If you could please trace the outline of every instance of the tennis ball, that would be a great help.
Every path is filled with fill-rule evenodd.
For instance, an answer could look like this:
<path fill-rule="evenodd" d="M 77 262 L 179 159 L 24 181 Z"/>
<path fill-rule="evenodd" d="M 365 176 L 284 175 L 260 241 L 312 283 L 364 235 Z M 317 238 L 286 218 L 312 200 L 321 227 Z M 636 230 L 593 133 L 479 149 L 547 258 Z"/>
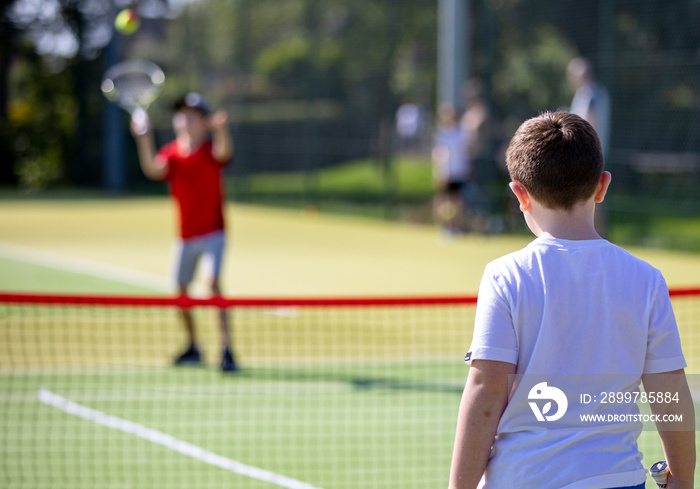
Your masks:
<path fill-rule="evenodd" d="M 124 35 L 132 35 L 140 26 L 140 20 L 138 15 L 134 9 L 124 9 L 116 16 L 114 24 L 117 31 Z"/>

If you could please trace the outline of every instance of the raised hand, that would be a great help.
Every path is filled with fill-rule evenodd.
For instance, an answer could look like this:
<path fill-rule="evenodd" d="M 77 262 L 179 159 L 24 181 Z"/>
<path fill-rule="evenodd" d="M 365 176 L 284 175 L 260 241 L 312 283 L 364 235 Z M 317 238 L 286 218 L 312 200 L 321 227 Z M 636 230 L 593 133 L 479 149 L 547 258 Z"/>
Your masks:
<path fill-rule="evenodd" d="M 215 130 L 225 128 L 228 121 L 228 113 L 223 110 L 219 110 L 212 115 L 209 121 L 209 126 L 211 130 Z"/>
<path fill-rule="evenodd" d="M 133 113 L 131 118 L 131 122 L 130 127 L 132 133 L 135 137 L 145 135 L 150 129 L 150 121 L 148 116 L 146 112 L 142 110 L 138 110 Z"/>

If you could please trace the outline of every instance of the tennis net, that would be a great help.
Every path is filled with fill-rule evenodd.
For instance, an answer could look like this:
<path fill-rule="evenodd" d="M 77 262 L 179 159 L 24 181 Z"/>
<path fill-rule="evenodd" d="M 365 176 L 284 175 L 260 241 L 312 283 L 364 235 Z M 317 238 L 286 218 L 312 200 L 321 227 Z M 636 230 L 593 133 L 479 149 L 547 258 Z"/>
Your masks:
<path fill-rule="evenodd" d="M 175 298 L 153 297 L 38 295 L 0 293 L 0 484 L 4 487 L 112 487 L 215 488 L 219 487 L 312 489 L 446 486 L 457 412 L 467 370 L 462 360 L 471 338 L 476 297 L 348 298 L 324 299 Z M 700 328 L 700 290 L 675 290 L 672 295 L 691 373 L 700 363 L 700 346 L 695 332 Z M 172 368 L 172 357 L 186 346 L 178 316 L 182 308 L 192 311 L 204 357 L 202 367 Z M 218 319 L 222 310 L 229 314 L 235 354 L 241 368 L 236 374 L 221 373 Z M 657 448 L 651 440 L 652 459 L 659 456 Z"/>

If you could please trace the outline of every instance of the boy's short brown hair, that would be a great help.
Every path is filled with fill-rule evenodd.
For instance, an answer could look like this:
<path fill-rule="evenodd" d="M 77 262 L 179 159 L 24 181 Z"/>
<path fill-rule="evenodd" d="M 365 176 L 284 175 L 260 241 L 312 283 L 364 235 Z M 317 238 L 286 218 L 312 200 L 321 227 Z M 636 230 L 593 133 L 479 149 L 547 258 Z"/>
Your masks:
<path fill-rule="evenodd" d="M 537 201 L 552 209 L 570 209 L 577 203 L 591 197 L 595 192 L 605 163 L 599 138 L 594 128 L 580 116 L 566 112 L 545 112 L 539 116 L 526 121 L 518 128 L 509 145 L 506 156 L 507 166 L 511 180 L 520 182 Z"/>

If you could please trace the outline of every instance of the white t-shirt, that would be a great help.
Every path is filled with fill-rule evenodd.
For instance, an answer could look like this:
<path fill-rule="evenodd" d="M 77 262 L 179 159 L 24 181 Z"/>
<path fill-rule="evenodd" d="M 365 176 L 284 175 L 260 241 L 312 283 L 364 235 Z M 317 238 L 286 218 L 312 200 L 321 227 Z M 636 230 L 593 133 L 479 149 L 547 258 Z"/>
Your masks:
<path fill-rule="evenodd" d="M 469 362 L 480 359 L 501 361 L 516 364 L 516 381 L 506 410 L 501 419 L 482 486 L 491 489 L 521 487 L 587 489 L 634 486 L 644 482 L 646 475 L 636 441 L 642 428 L 639 421 L 583 425 L 579 416 L 588 413 L 638 414 L 637 404 L 616 405 L 578 402 L 580 393 L 599 396 L 604 392 L 633 392 L 639 386 L 642 373 L 658 373 L 680 369 L 686 366 L 666 284 L 660 272 L 645 262 L 603 239 L 575 241 L 540 237 L 523 249 L 500 258 L 487 265 L 480 285 L 473 338 L 467 358 Z M 569 399 L 565 414 L 556 423 L 540 422 L 528 401 L 533 399 L 533 386 L 549 379 L 549 386 L 559 386 Z"/>

